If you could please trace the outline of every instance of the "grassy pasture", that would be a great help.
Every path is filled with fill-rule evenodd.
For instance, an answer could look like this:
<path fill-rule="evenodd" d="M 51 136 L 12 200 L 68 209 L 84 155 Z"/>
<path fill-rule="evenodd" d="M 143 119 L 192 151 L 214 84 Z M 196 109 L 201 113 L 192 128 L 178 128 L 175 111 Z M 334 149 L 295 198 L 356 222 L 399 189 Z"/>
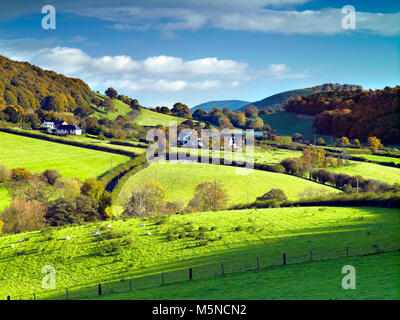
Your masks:
<path fill-rule="evenodd" d="M 358 257 L 341 258 L 310 263 L 303 263 L 284 266 L 275 266 L 257 271 L 237 273 L 220 277 L 189 281 L 153 288 L 105 295 L 96 299 L 119 300 L 166 300 L 170 299 L 184 300 L 199 299 L 222 300 L 277 300 L 281 299 L 288 300 L 304 299 L 309 301 L 314 299 L 321 300 L 336 299 L 343 300 L 399 300 L 398 280 L 400 257 L 400 252 L 382 254 Z M 356 290 L 345 290 L 340 286 L 344 275 L 340 273 L 344 265 L 353 265 L 356 270 Z"/>
<path fill-rule="evenodd" d="M 368 160 L 380 162 L 392 162 L 396 164 L 399 164 L 400 162 L 400 158 L 391 157 L 375 155 L 367 154 L 351 154 L 351 156 L 361 157 L 366 159 Z"/>
<path fill-rule="evenodd" d="M 70 288 L 71 295 L 76 294 L 75 288 L 84 293 L 86 287 L 114 280 L 126 289 L 127 284 L 118 280 L 184 269 L 182 273 L 167 273 L 167 284 L 173 276 L 185 279 L 189 266 L 194 268 L 194 279 L 214 276 L 220 273 L 220 262 L 224 261 L 226 274 L 255 268 L 255 257 L 260 256 L 261 268 L 270 265 L 281 264 L 283 251 L 287 254 L 288 264 L 307 261 L 309 254 L 309 250 L 313 250 L 314 260 L 341 257 L 345 256 L 345 248 L 349 246 L 351 255 L 374 252 L 377 246 L 386 251 L 398 247 L 400 230 L 398 210 L 381 208 L 352 208 L 314 207 L 310 208 L 286 208 L 211 212 L 169 216 L 164 223 L 158 217 L 136 218 L 113 221 L 111 230 L 105 227 L 109 222 L 91 223 L 22 234 L 5 236 L 0 237 L 0 299 L 5 299 L 8 294 L 15 298 L 31 298 L 34 291 L 38 299 L 58 295 L 64 299 L 66 287 Z M 47 265 L 55 266 L 57 274 L 57 289 L 53 291 L 40 289 L 43 276 L 41 269 Z M 199 227 L 205 236 L 206 245 L 198 245 L 201 241 L 194 238 L 190 233 L 199 234 Z M 101 250 L 112 245 L 119 245 L 119 250 L 104 255 Z M 101 239 L 93 236 L 94 229 L 111 236 Z M 167 235 L 171 233 L 186 234 L 181 238 L 168 239 Z M 27 239 L 22 243 L 17 243 L 17 239 Z M 184 231 L 188 226 L 192 227 L 192 231 Z M 68 241 L 64 240 L 68 234 L 72 239 Z M 160 283 L 158 275 L 154 280 Z M 149 230 L 153 235 L 146 235 Z M 16 244 L 13 249 L 9 244 Z M 139 225 L 145 223 L 144 228 Z"/>
<path fill-rule="evenodd" d="M 295 151 L 284 149 L 278 149 L 269 151 L 257 146 L 254 149 L 254 160 L 256 163 L 267 164 L 276 164 L 280 163 L 283 159 L 288 158 L 297 158 L 302 155 L 302 151 Z M 226 152 L 222 150 L 220 151 L 215 151 L 209 150 L 208 153 L 210 157 L 216 158 L 220 158 L 220 157 L 224 158 Z M 172 147 L 172 150 L 178 152 L 187 152 L 191 149 L 186 148 L 176 147 Z M 203 150 L 199 149 L 197 154 L 201 155 Z M 246 155 L 246 151 L 243 151 L 243 157 L 247 156 Z M 232 158 L 235 159 L 235 154 Z"/>
<path fill-rule="evenodd" d="M 377 164 L 352 161 L 349 161 L 350 164 L 346 166 L 331 168 L 327 168 L 327 170 L 332 171 L 336 173 L 340 173 L 347 174 L 353 176 L 359 175 L 365 178 L 378 180 L 384 182 L 391 184 L 396 183 L 400 183 L 400 168 L 389 167 Z"/>
<path fill-rule="evenodd" d="M 0 162 L 10 168 L 21 167 L 25 167 L 34 172 L 42 172 L 47 169 L 57 169 L 64 177 L 74 177 L 83 180 L 89 177 L 99 177 L 110 169 L 112 160 L 113 167 L 128 161 L 130 157 L 115 154 L 67 145 L 16 135 L 0 132 Z"/>
<path fill-rule="evenodd" d="M 170 122 L 174 122 L 180 123 L 186 120 L 186 119 L 173 116 L 160 113 L 146 109 L 143 108 L 140 115 L 139 116 L 134 122 L 139 125 L 144 126 L 149 126 L 153 127 L 159 125 L 166 127 L 170 125 Z"/>
<path fill-rule="evenodd" d="M 292 176 L 276 173 L 218 165 L 194 163 L 176 163 L 168 162 L 164 164 L 157 163 L 131 177 L 126 183 L 120 193 L 116 203 L 120 203 L 128 198 L 133 187 L 138 184 L 144 181 L 153 180 L 159 181 L 166 191 L 167 195 L 167 201 L 175 201 L 187 203 L 193 198 L 194 190 L 197 184 L 206 181 L 210 181 L 215 178 L 221 181 L 226 189 L 230 199 L 230 204 L 249 203 L 255 201 L 257 197 L 262 195 L 273 188 L 281 188 L 290 200 L 295 200 L 299 198 L 298 193 L 303 191 L 308 187 L 312 187 L 319 190 L 334 193 L 340 192 L 338 190 L 306 180 Z M 116 212 L 121 211 L 117 208 Z"/>
<path fill-rule="evenodd" d="M 299 133 L 303 135 L 304 138 L 313 140 L 315 132 L 312 127 L 313 123 L 313 117 L 311 116 L 298 114 L 287 112 L 279 112 L 272 114 L 260 115 L 264 122 L 266 124 L 270 125 L 272 129 L 277 130 L 279 135 L 287 136 L 291 136 L 295 133 Z M 327 143 L 331 141 L 331 136 L 317 134 L 317 138 L 320 137 L 324 138 Z"/>

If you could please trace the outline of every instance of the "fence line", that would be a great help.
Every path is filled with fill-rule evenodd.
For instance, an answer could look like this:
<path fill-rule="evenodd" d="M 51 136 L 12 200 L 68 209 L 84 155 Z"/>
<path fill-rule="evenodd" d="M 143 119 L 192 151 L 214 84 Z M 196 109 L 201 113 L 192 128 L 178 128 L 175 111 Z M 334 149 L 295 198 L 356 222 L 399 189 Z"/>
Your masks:
<path fill-rule="evenodd" d="M 198 280 L 227 275 L 240 272 L 247 272 L 256 271 L 274 266 L 285 265 L 308 262 L 316 262 L 330 259 L 362 256 L 374 254 L 394 252 L 400 250 L 399 245 L 382 245 L 374 244 L 373 246 L 363 247 L 346 247 L 339 250 L 332 250 L 328 253 L 315 248 L 310 250 L 306 250 L 302 253 L 294 252 L 287 250 L 281 253 L 276 252 L 276 254 L 272 256 L 261 253 L 250 260 L 245 262 L 242 260 L 239 262 L 234 259 L 207 264 L 201 266 L 169 271 L 165 271 L 151 275 L 121 279 L 118 281 L 101 282 L 97 284 L 83 288 L 66 288 L 63 296 L 60 292 L 52 298 L 69 300 L 74 299 L 82 299 L 114 293 L 126 293 L 131 291 L 155 288 L 170 284 L 180 283 L 193 280 Z M 32 293 L 29 299 L 37 300 L 40 296 L 36 293 Z M 26 299 L 26 297 L 14 297 L 14 299 Z M 11 299 L 8 294 L 7 299 Z"/>

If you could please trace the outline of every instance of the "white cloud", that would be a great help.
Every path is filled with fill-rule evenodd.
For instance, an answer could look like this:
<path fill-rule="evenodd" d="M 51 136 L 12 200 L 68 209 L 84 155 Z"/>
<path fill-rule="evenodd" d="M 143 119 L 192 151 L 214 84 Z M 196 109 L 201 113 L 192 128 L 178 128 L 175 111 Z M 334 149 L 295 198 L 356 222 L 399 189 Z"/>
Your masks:
<path fill-rule="evenodd" d="M 233 79 L 236 87 L 239 82 L 235 80 L 248 71 L 248 64 L 231 60 L 222 60 L 215 57 L 210 57 L 186 61 L 178 57 L 162 56 L 149 57 L 143 60 L 135 60 L 128 56 L 112 56 L 92 57 L 82 50 L 77 48 L 63 47 L 43 48 L 39 49 L 32 41 L 28 41 L 28 46 L 24 49 L 21 42 L 17 42 L 17 49 L 14 48 L 16 41 L 0 40 L 0 50 L 14 60 L 27 61 L 40 67 L 58 72 L 69 76 L 81 78 L 92 86 L 97 87 L 112 86 L 132 92 L 137 91 L 156 91 L 175 92 L 187 89 L 199 91 L 210 90 L 233 86 L 228 80 Z"/>
<path fill-rule="evenodd" d="M 276 79 L 301 79 L 306 78 L 309 76 L 307 72 L 299 73 L 292 72 L 291 68 L 290 68 L 285 64 L 270 64 L 264 72 L 268 77 Z"/>

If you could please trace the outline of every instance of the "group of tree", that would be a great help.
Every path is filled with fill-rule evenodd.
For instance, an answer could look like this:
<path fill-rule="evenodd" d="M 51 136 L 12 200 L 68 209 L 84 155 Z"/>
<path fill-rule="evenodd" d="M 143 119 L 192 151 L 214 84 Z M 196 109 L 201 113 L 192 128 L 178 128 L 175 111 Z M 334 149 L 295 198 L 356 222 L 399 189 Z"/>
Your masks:
<path fill-rule="evenodd" d="M 188 212 L 199 211 L 214 211 L 226 208 L 229 198 L 225 189 L 219 180 L 207 181 L 201 183 L 196 186 L 193 198 L 185 208 L 184 203 L 166 202 L 166 191 L 158 181 L 150 180 L 136 186 L 131 190 L 129 198 L 123 203 L 124 211 L 123 215 L 126 216 L 141 217 L 166 213 L 175 213 L 179 210 Z"/>
<path fill-rule="evenodd" d="M 384 142 L 398 143 L 400 136 L 399 132 L 400 106 L 398 102 L 400 91 L 400 85 L 393 88 L 387 87 L 381 90 L 360 90 L 338 91 L 322 92 L 304 97 L 299 96 L 289 100 L 286 104 L 286 111 L 311 115 L 315 116 L 313 125 L 319 134 L 327 134 L 342 137 L 355 138 L 365 141 L 371 136 L 376 136 Z"/>
<path fill-rule="evenodd" d="M 6 186 L 9 191 L 12 201 L 9 207 L 0 212 L 0 219 L 2 222 L 4 233 L 18 233 L 28 231 L 38 230 L 47 226 L 59 226 L 67 224 L 78 223 L 89 221 L 103 220 L 111 217 L 108 208 L 111 204 L 111 197 L 109 193 L 104 190 L 104 185 L 99 181 L 93 178 L 89 178 L 83 183 L 77 179 L 69 179 L 61 176 L 58 171 L 49 169 L 41 173 L 33 173 L 25 168 L 14 168 L 10 170 L 3 165 L 0 165 L 0 185 Z"/>
<path fill-rule="evenodd" d="M 193 114 L 193 118 L 197 120 L 212 123 L 218 127 L 231 129 L 235 127 L 236 128 L 249 129 L 270 131 L 271 128 L 269 126 L 265 126 L 263 121 L 258 115 L 258 109 L 254 106 L 251 105 L 246 107 L 246 108 L 243 112 L 241 111 L 232 112 L 229 108 L 225 108 L 222 110 L 218 108 L 214 108 L 207 113 L 201 108 L 196 110 Z"/>

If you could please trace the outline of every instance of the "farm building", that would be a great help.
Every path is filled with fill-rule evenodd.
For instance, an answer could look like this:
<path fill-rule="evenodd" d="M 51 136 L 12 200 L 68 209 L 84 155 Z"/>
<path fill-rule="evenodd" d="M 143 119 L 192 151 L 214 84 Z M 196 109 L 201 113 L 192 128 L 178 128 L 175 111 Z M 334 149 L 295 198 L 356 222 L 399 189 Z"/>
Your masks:
<path fill-rule="evenodd" d="M 74 125 L 68 125 L 68 123 L 62 120 L 54 122 L 44 122 L 40 125 L 39 129 L 45 129 L 49 133 L 60 135 L 81 135 L 82 133 L 82 129 Z"/>

